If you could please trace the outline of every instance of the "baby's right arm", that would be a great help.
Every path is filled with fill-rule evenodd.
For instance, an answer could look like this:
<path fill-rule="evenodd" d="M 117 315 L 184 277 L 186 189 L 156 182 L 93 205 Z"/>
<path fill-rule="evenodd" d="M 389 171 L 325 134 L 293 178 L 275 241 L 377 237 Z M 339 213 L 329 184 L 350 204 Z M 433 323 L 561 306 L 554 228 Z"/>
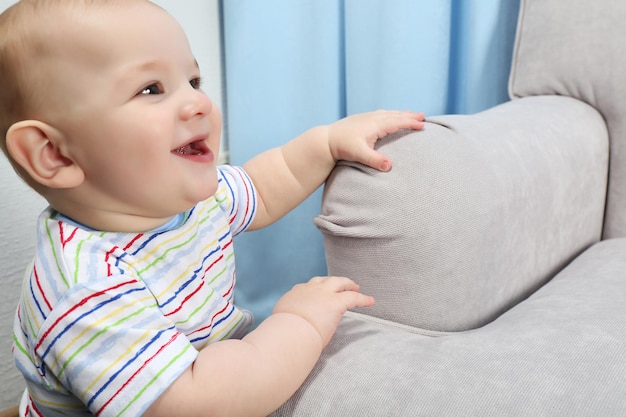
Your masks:
<path fill-rule="evenodd" d="M 177 415 L 196 416 L 265 416 L 275 410 L 291 396 L 304 381 L 319 358 L 322 350 L 331 339 L 343 314 L 351 308 L 372 306 L 374 299 L 359 292 L 359 286 L 348 278 L 334 277 L 315 277 L 307 283 L 297 285 L 278 301 L 271 316 L 241 340 L 227 340 L 211 344 L 201 351 L 193 365 L 166 390 L 144 415 L 153 417 Z"/>

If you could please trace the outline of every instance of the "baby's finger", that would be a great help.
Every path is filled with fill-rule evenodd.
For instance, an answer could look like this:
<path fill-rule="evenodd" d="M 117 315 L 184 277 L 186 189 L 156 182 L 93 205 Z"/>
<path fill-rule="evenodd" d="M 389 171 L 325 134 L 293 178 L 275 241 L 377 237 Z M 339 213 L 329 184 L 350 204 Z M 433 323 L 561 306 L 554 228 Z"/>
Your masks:
<path fill-rule="evenodd" d="M 372 306 L 375 302 L 374 298 L 370 296 L 356 292 L 352 291 L 345 291 L 338 294 L 342 299 L 345 304 L 347 310 L 357 307 L 368 307 Z"/>
<path fill-rule="evenodd" d="M 328 289 L 334 292 L 354 291 L 357 292 L 360 290 L 360 286 L 352 280 L 346 277 L 342 277 L 330 276 L 331 277 L 326 277 L 325 284 Z"/>
<path fill-rule="evenodd" d="M 383 119 L 381 122 L 381 126 L 383 130 L 380 135 L 381 136 L 385 133 L 389 134 L 401 129 L 414 129 L 418 130 L 423 128 L 425 119 L 424 112 L 417 113 L 410 111 L 387 111 L 377 114 Z"/>
<path fill-rule="evenodd" d="M 364 164 L 372 168 L 385 172 L 391 170 L 391 162 L 386 156 L 379 152 L 371 149 L 363 156 L 363 157 L 359 162 Z"/>
<path fill-rule="evenodd" d="M 318 276 L 312 278 L 307 282 L 316 284 L 323 283 L 326 279 L 327 281 L 328 277 Z"/>

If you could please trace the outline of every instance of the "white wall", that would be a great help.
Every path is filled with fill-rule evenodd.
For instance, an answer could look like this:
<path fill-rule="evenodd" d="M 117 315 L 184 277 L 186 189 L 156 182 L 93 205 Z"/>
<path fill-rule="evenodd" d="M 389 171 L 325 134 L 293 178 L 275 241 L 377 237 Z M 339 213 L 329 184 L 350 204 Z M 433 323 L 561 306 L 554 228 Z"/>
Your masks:
<path fill-rule="evenodd" d="M 12 326 L 15 307 L 20 289 L 24 268 L 32 256 L 34 245 L 34 225 L 37 215 L 47 205 L 44 200 L 28 188 L 17 177 L 3 155 L 0 156 L 0 288 L 4 300 L 0 304 L 0 411 L 18 403 L 23 387 L 22 379 L 13 364 L 11 350 Z M 218 0 L 158 0 L 154 1 L 170 12 L 185 28 L 192 47 L 200 66 L 204 80 L 204 89 L 220 107 L 222 102 L 221 59 Z M 0 12 L 16 2 L 14 0 L 0 0 Z"/>

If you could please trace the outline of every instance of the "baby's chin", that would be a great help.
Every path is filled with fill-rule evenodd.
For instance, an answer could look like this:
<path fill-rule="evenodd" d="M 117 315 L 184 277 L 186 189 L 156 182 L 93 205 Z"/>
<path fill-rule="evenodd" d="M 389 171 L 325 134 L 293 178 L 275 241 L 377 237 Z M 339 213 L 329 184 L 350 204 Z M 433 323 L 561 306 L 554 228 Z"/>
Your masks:
<path fill-rule="evenodd" d="M 213 169 L 214 173 L 214 177 L 203 186 L 201 190 L 199 189 L 197 194 L 192 202 L 192 207 L 199 203 L 208 199 L 214 196 L 217 192 L 218 188 L 217 169 Z"/>

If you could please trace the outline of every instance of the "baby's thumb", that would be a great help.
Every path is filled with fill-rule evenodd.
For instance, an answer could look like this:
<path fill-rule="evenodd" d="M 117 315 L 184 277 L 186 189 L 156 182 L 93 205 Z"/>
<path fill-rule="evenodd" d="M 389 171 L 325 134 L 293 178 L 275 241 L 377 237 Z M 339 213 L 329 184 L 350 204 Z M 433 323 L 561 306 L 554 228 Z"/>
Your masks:
<path fill-rule="evenodd" d="M 389 171 L 392 167 L 391 162 L 387 157 L 379 152 L 372 150 L 367 154 L 366 160 L 360 161 L 362 163 L 372 168 L 376 169 L 380 171 L 385 172 Z"/>

